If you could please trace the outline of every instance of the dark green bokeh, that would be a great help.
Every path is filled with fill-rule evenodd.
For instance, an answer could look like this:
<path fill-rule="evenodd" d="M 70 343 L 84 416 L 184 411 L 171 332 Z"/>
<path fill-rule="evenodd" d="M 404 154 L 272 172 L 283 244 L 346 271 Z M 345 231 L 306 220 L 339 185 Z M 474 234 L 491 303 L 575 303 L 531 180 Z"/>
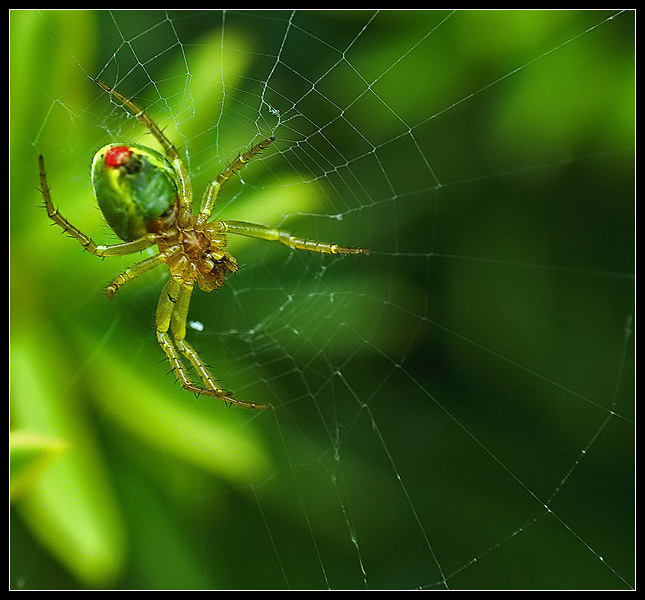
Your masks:
<path fill-rule="evenodd" d="M 634 586 L 634 354 L 631 316 L 634 310 L 634 14 L 596 11 L 383 11 L 307 11 L 303 12 L 11 11 L 11 369 L 12 425 L 71 443 L 35 490 L 12 508 L 12 587 L 19 588 L 619 588 Z M 230 410 L 181 392 L 168 374 L 153 334 L 153 312 L 161 286 L 159 273 L 134 282 L 109 304 L 101 288 L 133 259 L 97 260 L 47 224 L 38 190 L 36 154 L 45 154 L 55 202 L 75 224 L 103 241 L 112 241 L 93 204 L 88 169 L 92 154 L 115 133 L 151 142 L 87 77 L 121 83 L 189 148 L 191 174 L 198 192 L 232 155 L 259 135 L 276 134 L 275 152 L 253 166 L 221 198 L 222 215 L 278 224 L 312 237 L 371 247 L 372 256 L 331 261 L 237 240 L 232 247 L 245 267 L 218 294 L 196 294 L 190 314 L 206 326 L 191 339 L 220 376 L 244 398 L 274 403 L 272 415 Z M 342 219 L 305 217 L 307 213 L 340 215 Z M 222 111 L 222 59 L 227 87 Z M 266 102 L 256 123 L 260 93 Z"/>

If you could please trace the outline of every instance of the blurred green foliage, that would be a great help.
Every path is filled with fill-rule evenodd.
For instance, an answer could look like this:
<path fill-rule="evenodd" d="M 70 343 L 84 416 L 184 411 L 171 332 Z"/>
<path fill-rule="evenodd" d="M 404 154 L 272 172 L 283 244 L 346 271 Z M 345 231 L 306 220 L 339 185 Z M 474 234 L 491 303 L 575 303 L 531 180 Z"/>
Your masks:
<path fill-rule="evenodd" d="M 385 11 L 372 21 L 369 11 L 327 11 L 227 14 L 223 39 L 219 11 L 17 11 L 10 12 L 10 229 L 11 427 L 29 435 L 31 458 L 15 453 L 25 477 L 12 512 L 12 588 L 153 588 L 360 587 L 364 584 L 339 506 L 356 531 L 372 588 L 432 584 L 442 576 L 429 568 L 417 518 L 426 525 L 452 587 L 621 587 L 632 582 L 633 352 L 626 319 L 633 311 L 634 18 L 629 12 L 594 28 L 612 13 L 589 11 Z M 275 161 L 244 173 L 247 188 L 224 195 L 222 210 L 238 218 L 301 227 L 303 234 L 372 247 L 369 262 L 322 267 L 319 258 L 286 259 L 280 251 L 235 240 L 247 266 L 230 288 L 196 298 L 190 313 L 220 335 L 194 333 L 198 347 L 239 395 L 275 403 L 276 412 L 259 417 L 185 394 L 172 382 L 153 336 L 153 316 L 160 275 L 145 277 L 111 304 L 101 295 L 103 284 L 131 262 L 131 258 L 99 261 L 48 225 L 38 190 L 36 155 L 45 154 L 55 204 L 82 230 L 108 240 L 92 201 L 87 169 L 93 153 L 116 130 L 145 141 L 146 134 L 115 108 L 87 76 L 124 81 L 162 120 L 169 136 L 189 143 L 191 174 L 199 191 L 232 154 L 281 119 Z M 542 546 L 518 535 L 528 567 L 519 570 L 511 542 L 488 554 L 491 545 L 528 521 L 524 488 L 549 496 L 611 411 L 617 414 L 558 498 L 564 520 L 614 565 L 620 579 L 599 565 L 597 556 L 569 551 L 562 530 Z M 390 458 L 406 481 L 416 515 L 399 506 Z M 485 462 L 489 451 L 524 482 L 518 487 Z M 551 543 L 561 545 L 570 562 L 550 565 Z M 490 556 L 486 571 L 463 564 L 482 551 Z M 271 108 L 257 121 L 259 89 Z M 467 513 L 481 528 L 459 531 Z M 316 212 L 343 219 L 303 219 Z M 294 152 L 306 138 L 311 154 Z M 220 91 L 223 64 L 227 95 Z M 320 195 L 318 178 L 331 189 Z M 343 454 L 341 474 L 333 456 Z M 314 80 L 318 94 L 304 93 Z M 598 527 L 598 514 L 612 523 Z"/>

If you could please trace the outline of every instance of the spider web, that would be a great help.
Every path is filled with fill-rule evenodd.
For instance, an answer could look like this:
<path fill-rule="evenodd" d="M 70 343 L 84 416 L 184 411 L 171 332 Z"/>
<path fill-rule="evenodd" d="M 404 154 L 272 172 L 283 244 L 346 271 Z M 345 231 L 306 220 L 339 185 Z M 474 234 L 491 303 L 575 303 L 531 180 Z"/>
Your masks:
<path fill-rule="evenodd" d="M 123 413 L 100 381 L 151 381 L 164 394 L 181 396 L 155 346 L 153 312 L 164 273 L 143 275 L 109 305 L 99 294 L 101 285 L 133 259 L 100 261 L 83 254 L 81 271 L 69 270 L 81 253 L 63 237 L 56 277 L 77 287 L 78 297 L 54 316 L 88 343 L 77 355 L 76 382 L 90 379 L 95 387 L 91 436 L 107 459 L 127 538 L 125 557 L 106 586 L 124 588 L 349 589 L 634 588 L 634 432 L 633 123 L 622 116 L 632 81 L 625 80 L 625 58 L 633 58 L 633 12 L 276 11 L 104 11 L 92 15 L 97 43 L 94 61 L 80 54 L 52 12 L 41 15 L 72 73 L 39 122 L 35 144 L 46 156 L 56 201 L 65 215 L 97 238 L 113 241 L 88 202 L 87 164 L 94 149 L 109 141 L 152 141 L 137 122 L 86 78 L 97 76 L 143 105 L 183 151 L 198 199 L 209 180 L 239 152 L 273 134 L 277 141 L 221 191 L 215 216 L 277 225 L 302 237 L 371 248 L 369 256 L 330 257 L 300 252 L 257 240 L 231 239 L 230 249 L 242 267 L 217 294 L 193 294 L 189 338 L 220 380 L 243 400 L 272 403 L 274 411 L 258 413 L 215 406 L 206 397 L 181 399 L 224 423 L 222 435 L 201 450 L 241 464 L 233 475 L 203 459 L 172 453 L 169 441 L 144 432 L 134 413 Z M 25 528 L 26 551 L 12 563 L 15 587 L 35 587 L 40 565 L 60 561 L 39 537 L 43 527 Z M 90 585 L 61 562 L 63 587 Z M 67 185 L 57 174 L 64 159 L 78 176 Z M 79 130 L 96 143 L 79 149 Z M 242 442 L 230 451 L 227 432 Z"/>

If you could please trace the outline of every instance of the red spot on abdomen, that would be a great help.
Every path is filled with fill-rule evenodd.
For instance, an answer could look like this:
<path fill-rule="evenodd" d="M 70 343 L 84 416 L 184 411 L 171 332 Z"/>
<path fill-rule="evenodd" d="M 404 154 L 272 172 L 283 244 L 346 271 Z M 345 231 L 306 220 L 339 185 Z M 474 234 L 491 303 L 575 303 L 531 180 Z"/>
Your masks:
<path fill-rule="evenodd" d="M 131 152 L 129 146 L 113 146 L 106 154 L 104 160 L 106 165 L 110 167 L 116 167 L 121 166 L 124 162 L 130 155 Z"/>

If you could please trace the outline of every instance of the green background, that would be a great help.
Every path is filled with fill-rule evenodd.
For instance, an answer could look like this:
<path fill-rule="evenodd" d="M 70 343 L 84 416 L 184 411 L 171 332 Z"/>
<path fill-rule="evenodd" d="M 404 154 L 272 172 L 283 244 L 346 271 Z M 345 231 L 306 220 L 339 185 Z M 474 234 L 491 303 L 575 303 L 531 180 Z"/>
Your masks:
<path fill-rule="evenodd" d="M 11 508 L 11 588 L 104 588 L 317 588 L 631 588 L 634 584 L 634 74 L 634 14 L 597 11 L 382 11 L 228 12 L 98 11 L 10 11 L 10 340 L 11 426 L 29 450 L 16 453 L 16 468 L 25 475 Z M 307 237 L 372 248 L 370 256 L 338 259 L 298 254 L 260 242 L 230 241 L 243 269 L 217 294 L 196 294 L 189 315 L 204 326 L 190 338 L 219 378 L 245 400 L 274 404 L 270 413 L 239 411 L 183 392 L 176 386 L 154 338 L 153 316 L 163 274 L 151 272 L 108 302 L 101 290 L 135 258 L 98 260 L 48 224 L 38 189 L 37 154 L 45 154 L 54 202 L 71 221 L 102 244 L 114 241 L 93 203 L 87 168 L 96 149 L 109 141 L 151 141 L 89 78 L 99 76 L 143 104 L 187 153 L 196 193 L 239 151 L 273 133 L 278 141 L 221 195 L 217 215 L 279 225 Z"/>

